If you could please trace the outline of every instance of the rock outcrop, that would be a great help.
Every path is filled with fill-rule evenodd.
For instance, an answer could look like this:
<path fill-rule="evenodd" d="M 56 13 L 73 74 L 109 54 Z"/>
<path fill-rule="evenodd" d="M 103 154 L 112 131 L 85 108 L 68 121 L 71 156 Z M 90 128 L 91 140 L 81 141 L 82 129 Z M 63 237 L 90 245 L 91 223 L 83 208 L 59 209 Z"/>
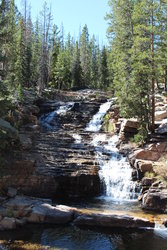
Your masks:
<path fill-rule="evenodd" d="M 84 214 L 79 216 L 75 219 L 74 224 L 78 226 L 86 226 L 110 228 L 139 228 L 150 227 L 154 227 L 154 223 L 149 221 L 146 219 L 139 218 L 131 216 L 125 215 L 106 214 L 105 213 L 97 214 Z"/>
<path fill-rule="evenodd" d="M 127 138 L 131 137 L 138 132 L 139 125 L 139 121 L 138 123 L 137 119 L 132 118 L 130 119 L 122 119 L 121 122 L 120 130 L 119 135 L 120 133 L 120 138 L 121 140 L 125 140 Z"/>
<path fill-rule="evenodd" d="M 143 195 L 142 202 L 142 206 L 144 209 L 157 211 L 166 212 L 167 212 L 167 189 L 161 189 L 155 188 L 151 188 Z"/>
<path fill-rule="evenodd" d="M 32 103 L 33 99 L 23 107 L 20 108 L 20 117 L 22 125 L 19 132 L 20 144 L 20 149 L 10 152 L 10 157 L 8 157 L 8 164 L 5 164 L 0 181 L 0 190 L 6 192 L 9 186 L 18 189 L 18 192 L 27 195 L 33 195 L 39 197 L 65 197 L 94 196 L 99 195 L 101 190 L 100 179 L 98 173 L 99 168 L 94 153 L 94 148 L 91 144 L 92 138 L 89 133 L 84 131 L 86 125 L 92 117 L 98 110 L 101 104 L 106 100 L 106 96 L 99 95 L 97 98 L 94 93 L 89 101 L 83 92 L 82 98 L 78 99 L 77 93 L 75 93 L 76 102 L 56 101 L 39 102 L 42 113 L 39 113 L 39 108 Z M 52 112 L 51 117 L 47 120 L 53 129 L 49 130 L 44 128 L 41 119 L 40 130 L 36 120 L 38 112 L 44 119 L 48 112 Z M 75 135 L 82 137 L 81 141 L 75 140 Z"/>
<path fill-rule="evenodd" d="M 1 203 L 0 214 L 0 230 L 13 229 L 19 226 L 23 226 L 27 223 L 36 223 L 61 225 L 65 225 L 71 223 L 77 226 L 88 226 L 108 228 L 116 228 L 114 227 L 123 228 L 139 228 L 154 227 L 154 223 L 146 219 L 136 217 L 127 215 L 123 215 L 108 213 L 86 213 L 82 212 L 78 209 L 62 205 L 53 205 L 51 199 L 41 199 L 32 197 L 22 196 L 17 195 L 14 198 L 6 199 Z"/>

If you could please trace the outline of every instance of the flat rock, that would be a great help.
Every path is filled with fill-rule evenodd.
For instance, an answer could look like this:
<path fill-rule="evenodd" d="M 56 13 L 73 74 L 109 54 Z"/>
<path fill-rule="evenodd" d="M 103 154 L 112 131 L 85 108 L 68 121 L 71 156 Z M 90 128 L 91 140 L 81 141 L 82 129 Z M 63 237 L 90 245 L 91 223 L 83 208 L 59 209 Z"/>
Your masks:
<path fill-rule="evenodd" d="M 4 207 L 11 209 L 19 210 L 23 210 L 29 207 L 31 207 L 37 203 L 38 204 L 45 202 L 50 203 L 51 205 L 52 201 L 49 199 L 43 199 L 24 196 L 21 196 L 17 195 L 16 197 L 11 199 L 3 204 Z"/>
<path fill-rule="evenodd" d="M 153 151 L 146 149 L 140 149 L 136 151 L 135 151 L 133 155 L 134 158 L 139 159 L 153 161 L 157 161 L 160 157 L 160 153 L 157 151 Z"/>
<path fill-rule="evenodd" d="M 31 215 L 27 218 L 28 223 L 29 222 L 36 223 L 47 223 L 60 224 L 64 224 L 68 223 L 72 221 L 74 216 L 74 209 L 71 208 L 66 206 L 56 206 L 56 207 L 46 203 L 42 203 L 44 204 L 37 204 L 33 207 Z"/>
<path fill-rule="evenodd" d="M 154 227 L 154 223 L 149 221 L 149 220 L 126 215 L 121 215 L 107 214 L 103 214 L 99 213 L 101 214 L 84 214 L 79 216 L 75 219 L 74 224 L 78 226 L 92 226 L 112 228 L 118 227 L 116 228 L 137 228 L 150 227 Z"/>

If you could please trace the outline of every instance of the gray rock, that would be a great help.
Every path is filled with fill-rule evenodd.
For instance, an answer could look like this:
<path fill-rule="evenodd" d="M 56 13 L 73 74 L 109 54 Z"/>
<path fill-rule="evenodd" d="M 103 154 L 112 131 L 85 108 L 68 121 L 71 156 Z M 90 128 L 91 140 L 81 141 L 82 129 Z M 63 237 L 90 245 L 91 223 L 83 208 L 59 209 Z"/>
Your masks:
<path fill-rule="evenodd" d="M 154 223 L 149 221 L 149 220 L 126 215 L 122 215 L 106 214 L 84 214 L 79 216 L 75 219 L 74 224 L 80 226 L 92 226 L 114 228 L 116 227 L 121 228 L 139 228 L 150 227 L 154 227 Z"/>
<path fill-rule="evenodd" d="M 162 134 L 166 134 L 167 132 L 167 123 L 164 123 L 163 125 L 162 123 L 156 131 L 157 133 Z"/>
<path fill-rule="evenodd" d="M 60 224 L 64 224 L 68 223 L 72 221 L 74 216 L 74 209 L 71 208 L 66 206 L 57 206 L 55 207 L 49 204 L 45 203 L 41 204 L 37 204 L 34 206 L 31 214 L 27 219 L 28 222 L 37 223 L 47 223 Z"/>
<path fill-rule="evenodd" d="M 14 218 L 4 217 L 6 218 L 3 218 L 0 222 L 0 226 L 2 226 L 2 228 L 7 230 L 10 229 L 15 229 L 16 227 L 16 222 Z"/>
<path fill-rule="evenodd" d="M 10 123 L 1 118 L 0 119 L 0 129 L 5 130 L 12 138 L 17 139 L 18 137 L 18 132 L 13 126 L 12 127 Z"/>

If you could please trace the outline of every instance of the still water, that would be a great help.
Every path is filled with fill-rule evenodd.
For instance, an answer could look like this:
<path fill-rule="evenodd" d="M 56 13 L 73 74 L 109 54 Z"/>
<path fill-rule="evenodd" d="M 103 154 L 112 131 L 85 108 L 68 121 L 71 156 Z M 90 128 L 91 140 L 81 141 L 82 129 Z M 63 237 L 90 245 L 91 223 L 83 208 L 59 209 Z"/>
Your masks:
<path fill-rule="evenodd" d="M 28 249 L 28 243 L 31 243 L 31 249 L 44 249 L 67 250 L 167 250 L 167 240 L 160 236 L 155 234 L 154 231 L 148 230 L 144 231 L 122 230 L 106 230 L 100 231 L 96 228 L 92 229 L 81 229 L 73 226 L 61 227 L 46 227 L 34 225 L 30 225 L 25 228 L 16 231 L 8 232 L 1 232 L 0 235 L 1 240 L 6 240 L 11 242 L 6 247 L 6 249 Z M 12 245 L 14 246 L 14 241 L 16 244 L 18 240 L 23 242 L 23 246 L 27 246 L 27 248 L 21 248 L 21 244 L 17 247 L 13 248 Z"/>

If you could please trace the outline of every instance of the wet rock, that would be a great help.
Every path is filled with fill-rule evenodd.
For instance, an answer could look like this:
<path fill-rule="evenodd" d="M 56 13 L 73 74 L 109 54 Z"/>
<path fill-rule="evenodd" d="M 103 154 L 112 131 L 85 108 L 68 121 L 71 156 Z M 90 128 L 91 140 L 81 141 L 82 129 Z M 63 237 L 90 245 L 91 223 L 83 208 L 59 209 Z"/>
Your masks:
<path fill-rule="evenodd" d="M 84 214 L 79 216 L 75 219 L 74 224 L 78 226 L 88 226 L 99 227 L 116 228 L 114 227 L 123 228 L 137 228 L 150 227 L 154 227 L 154 223 L 148 220 L 135 217 L 126 215 L 122 215 L 106 214 Z"/>
<path fill-rule="evenodd" d="M 152 210 L 164 212 L 167 211 L 167 189 L 162 190 L 157 188 L 152 189 L 150 188 L 148 192 L 143 195 L 142 204 L 142 208 L 148 210 Z"/>
<path fill-rule="evenodd" d="M 167 220 L 164 220 L 163 223 L 164 226 L 167 227 Z"/>
<path fill-rule="evenodd" d="M 16 222 L 14 218 L 4 217 L 6 218 L 4 218 L 0 221 L 0 225 L 3 229 L 7 230 L 11 229 L 15 229 L 16 227 Z"/>

